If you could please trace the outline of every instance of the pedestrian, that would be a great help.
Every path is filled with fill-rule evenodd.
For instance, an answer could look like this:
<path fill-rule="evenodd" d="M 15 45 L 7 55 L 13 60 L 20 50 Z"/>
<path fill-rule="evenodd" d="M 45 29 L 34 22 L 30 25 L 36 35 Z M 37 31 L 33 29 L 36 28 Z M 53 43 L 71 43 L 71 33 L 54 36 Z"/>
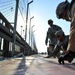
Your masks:
<path fill-rule="evenodd" d="M 65 19 L 67 21 L 71 21 L 70 30 L 69 41 L 66 54 L 62 57 L 60 57 L 58 61 L 59 61 L 60 65 L 62 62 L 64 65 L 64 60 L 70 61 L 70 62 L 74 59 L 75 55 L 75 0 L 71 0 L 71 2 L 70 4 L 67 0 L 64 2 L 62 2 L 57 6 L 56 13 L 58 19 Z"/>
<path fill-rule="evenodd" d="M 48 29 L 46 37 L 45 43 L 47 46 L 48 40 L 50 41 L 49 44 L 50 48 L 53 50 L 55 45 L 57 41 L 57 39 L 55 35 L 56 31 L 63 29 L 59 26 L 54 24 L 53 25 L 53 20 L 51 19 L 48 20 L 48 24 L 50 27 Z M 48 57 L 48 56 L 47 55 L 47 57 Z"/>
<path fill-rule="evenodd" d="M 49 57 L 56 56 L 59 60 L 60 55 L 61 55 L 60 51 L 62 51 L 63 55 L 67 49 L 67 47 L 69 39 L 69 35 L 65 35 L 65 34 L 62 30 L 58 30 L 55 34 L 57 38 L 57 44 L 55 45 L 54 50 L 50 52 Z"/>

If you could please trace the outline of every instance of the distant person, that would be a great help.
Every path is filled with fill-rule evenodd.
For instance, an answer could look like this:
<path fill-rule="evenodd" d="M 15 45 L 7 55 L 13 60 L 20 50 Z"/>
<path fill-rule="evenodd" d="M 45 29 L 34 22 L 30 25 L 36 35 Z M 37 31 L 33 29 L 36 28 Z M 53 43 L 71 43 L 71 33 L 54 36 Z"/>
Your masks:
<path fill-rule="evenodd" d="M 56 31 L 63 29 L 57 25 L 53 24 L 53 20 L 51 19 L 48 20 L 48 24 L 50 27 L 48 29 L 46 36 L 45 44 L 47 45 L 48 41 L 48 38 L 50 40 L 49 45 L 53 51 L 55 45 L 57 41 L 57 39 L 55 35 Z M 47 57 L 48 57 L 48 56 L 47 55 Z"/>
<path fill-rule="evenodd" d="M 66 0 L 66 1 L 59 3 L 58 7 L 57 5 L 56 14 L 58 19 L 65 19 L 67 21 L 71 21 L 70 30 L 69 41 L 67 51 L 65 55 L 60 57 L 58 61 L 59 61 L 60 65 L 62 62 L 64 65 L 64 60 L 70 61 L 71 62 L 75 57 L 75 0 L 71 0 L 71 3 L 70 3 Z"/>
<path fill-rule="evenodd" d="M 58 30 L 55 34 L 57 38 L 57 42 L 53 50 L 50 52 L 49 57 L 56 56 L 59 60 L 59 58 L 61 54 L 60 52 L 61 50 L 63 55 L 67 49 L 67 47 L 69 39 L 69 35 L 65 35 L 65 34 L 62 30 Z"/>

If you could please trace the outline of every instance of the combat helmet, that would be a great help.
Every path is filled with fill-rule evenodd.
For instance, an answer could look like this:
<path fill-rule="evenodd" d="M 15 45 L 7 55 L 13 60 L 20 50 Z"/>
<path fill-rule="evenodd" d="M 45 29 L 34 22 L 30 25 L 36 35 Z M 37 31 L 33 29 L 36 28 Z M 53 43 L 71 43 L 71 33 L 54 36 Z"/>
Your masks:
<path fill-rule="evenodd" d="M 58 30 L 55 34 L 56 37 L 61 35 L 65 35 L 63 31 L 64 30 Z"/>
<path fill-rule="evenodd" d="M 53 23 L 53 21 L 54 20 L 50 19 L 48 20 L 48 24 Z"/>
<path fill-rule="evenodd" d="M 61 15 L 65 9 L 67 11 L 66 7 L 71 4 L 66 0 L 66 1 L 59 3 L 56 9 L 56 15 L 58 19 L 62 18 Z"/>

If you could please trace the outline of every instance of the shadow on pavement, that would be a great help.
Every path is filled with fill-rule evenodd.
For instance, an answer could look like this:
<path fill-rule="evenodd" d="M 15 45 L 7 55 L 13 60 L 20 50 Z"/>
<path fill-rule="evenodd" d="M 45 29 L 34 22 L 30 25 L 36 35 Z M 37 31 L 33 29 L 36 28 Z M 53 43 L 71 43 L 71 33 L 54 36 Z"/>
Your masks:
<path fill-rule="evenodd" d="M 26 61 L 25 57 L 23 57 L 16 70 L 15 69 L 16 73 L 15 71 L 14 75 L 25 75 L 25 71 L 27 70 L 27 67 L 25 63 L 26 63 Z"/>
<path fill-rule="evenodd" d="M 39 58 L 47 62 L 54 64 L 60 64 L 52 60 L 52 58 L 45 58 L 42 56 L 40 56 L 44 58 Z M 55 59 L 54 57 L 53 59 Z"/>
<path fill-rule="evenodd" d="M 68 68 L 75 71 L 75 63 L 65 63 L 63 66 L 66 68 Z"/>
<path fill-rule="evenodd" d="M 28 59 L 25 57 L 23 57 L 16 70 L 15 71 L 14 75 L 25 75 L 26 70 L 31 66 L 34 60 L 35 59 L 28 58 Z M 30 63 L 30 66 L 27 66 L 26 64 L 27 62 L 25 61 L 29 61 L 32 60 Z"/>

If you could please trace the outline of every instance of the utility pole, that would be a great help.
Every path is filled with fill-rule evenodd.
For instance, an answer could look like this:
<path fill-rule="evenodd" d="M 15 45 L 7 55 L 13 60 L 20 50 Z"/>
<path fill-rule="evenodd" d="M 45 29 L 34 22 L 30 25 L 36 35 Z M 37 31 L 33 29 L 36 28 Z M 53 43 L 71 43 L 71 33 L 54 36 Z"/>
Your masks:
<path fill-rule="evenodd" d="M 29 4 L 30 4 L 34 1 L 33 0 L 29 2 L 28 1 L 27 6 L 26 17 L 26 22 L 25 33 L 25 46 L 26 48 L 26 44 L 27 34 L 27 28 L 28 16 Z M 24 49 L 24 56 L 25 54 L 25 47 Z"/>
<path fill-rule="evenodd" d="M 15 47 L 16 37 L 16 33 L 17 21 L 18 9 L 19 4 L 19 0 L 16 0 L 16 4 L 15 13 L 14 25 L 13 34 L 13 39 L 12 52 L 12 56 L 14 56 L 15 51 Z"/>
<path fill-rule="evenodd" d="M 32 48 L 33 36 L 34 31 L 35 33 L 35 29 L 33 32 L 33 28 L 35 26 L 34 24 L 31 28 L 31 48 Z"/>
<path fill-rule="evenodd" d="M 34 17 L 34 16 L 30 18 L 30 22 L 29 29 L 29 44 L 30 46 L 30 41 L 31 35 L 30 37 L 31 31 L 31 21 Z"/>
<path fill-rule="evenodd" d="M 27 8 L 26 17 L 26 23 L 25 34 L 25 42 L 27 38 L 27 28 L 28 16 L 29 4 L 30 4 L 34 1 L 33 0 L 31 1 L 27 4 Z"/>

